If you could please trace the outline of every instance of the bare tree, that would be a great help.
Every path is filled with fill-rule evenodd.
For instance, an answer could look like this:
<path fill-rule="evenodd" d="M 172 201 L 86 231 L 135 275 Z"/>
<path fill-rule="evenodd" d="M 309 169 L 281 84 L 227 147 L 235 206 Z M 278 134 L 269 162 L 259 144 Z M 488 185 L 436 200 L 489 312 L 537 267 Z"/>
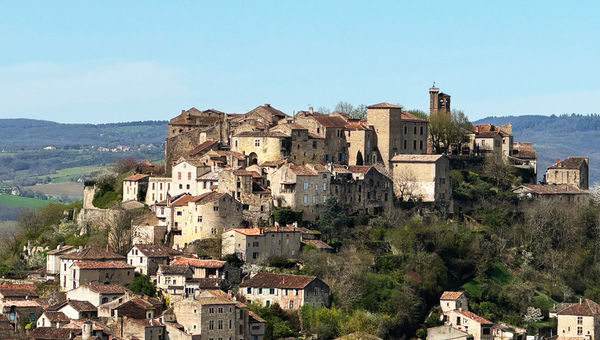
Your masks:
<path fill-rule="evenodd" d="M 406 168 L 401 166 L 390 169 L 381 164 L 375 164 L 376 169 L 384 175 L 391 179 L 395 196 L 402 200 L 408 201 L 410 200 L 415 201 L 422 197 L 418 192 L 418 187 L 416 175 L 413 172 Z"/>

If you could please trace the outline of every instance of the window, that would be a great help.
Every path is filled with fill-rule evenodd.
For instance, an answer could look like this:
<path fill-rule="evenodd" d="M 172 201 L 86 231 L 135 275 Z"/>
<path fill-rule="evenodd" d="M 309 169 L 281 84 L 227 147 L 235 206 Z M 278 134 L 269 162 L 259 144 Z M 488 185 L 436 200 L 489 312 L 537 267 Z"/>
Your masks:
<path fill-rule="evenodd" d="M 218 308 L 218 313 L 223 313 L 223 308 L 221 307 Z"/>
<path fill-rule="evenodd" d="M 323 183 L 323 191 L 326 191 L 327 189 L 327 183 Z"/>
<path fill-rule="evenodd" d="M 423 135 L 423 130 L 424 132 L 422 125 L 420 128 L 420 135 Z"/>
<path fill-rule="evenodd" d="M 482 328 L 482 333 L 485 335 L 489 335 L 490 333 L 490 328 L 488 327 L 484 327 L 486 328 Z"/>
<path fill-rule="evenodd" d="M 188 180 L 191 180 L 191 172 L 188 172 Z"/>
<path fill-rule="evenodd" d="M 182 216 L 182 211 L 177 211 L 176 214 L 178 216 Z"/>
<path fill-rule="evenodd" d="M 413 150 L 416 150 L 416 140 L 413 140 Z"/>
<path fill-rule="evenodd" d="M 308 203 L 308 199 L 307 195 L 304 195 L 303 199 L 303 203 L 307 204 Z"/>
<path fill-rule="evenodd" d="M 236 139 L 235 138 L 234 143 L 235 147 L 238 147 L 238 140 Z"/>
<path fill-rule="evenodd" d="M 580 316 L 578 316 L 577 319 L 577 323 L 578 325 L 582 325 L 583 318 Z"/>
<path fill-rule="evenodd" d="M 197 218 L 197 222 L 202 222 L 202 216 L 198 216 Z"/>
<path fill-rule="evenodd" d="M 190 189 L 190 184 L 186 184 L 186 189 Z"/>
<path fill-rule="evenodd" d="M 209 330 L 214 330 L 214 320 L 210 320 L 209 323 Z"/>
<path fill-rule="evenodd" d="M 294 289 L 294 296 L 297 296 L 298 294 L 298 289 Z"/>
<path fill-rule="evenodd" d="M 404 134 L 407 134 L 407 126 L 404 126 Z"/>
<path fill-rule="evenodd" d="M 418 127 L 414 126 L 414 131 L 413 132 L 416 136 L 417 132 L 417 128 Z"/>
<path fill-rule="evenodd" d="M 581 335 L 583 334 L 583 330 L 581 326 L 578 326 L 577 329 L 577 335 Z"/>
<path fill-rule="evenodd" d="M 313 195 L 312 199 L 312 203 L 315 204 L 316 204 L 316 197 L 318 196 Z"/>
<path fill-rule="evenodd" d="M 255 142 L 255 147 L 260 147 L 260 139 L 255 139 L 255 141 L 254 144 Z"/>
<path fill-rule="evenodd" d="M 312 142 L 312 146 L 315 150 L 317 147 L 317 142 L 315 141 Z"/>
<path fill-rule="evenodd" d="M 252 294 L 252 287 L 247 287 L 247 294 Z"/>
<path fill-rule="evenodd" d="M 217 324 L 217 328 L 219 329 L 223 329 L 223 320 L 218 320 Z"/>
<path fill-rule="evenodd" d="M 258 289 L 258 294 L 262 294 L 263 293 L 263 289 L 261 288 Z"/>
<path fill-rule="evenodd" d="M 291 300 L 289 302 L 289 309 L 293 309 L 294 307 L 294 302 L 295 301 Z"/>
<path fill-rule="evenodd" d="M 304 182 L 304 190 L 308 190 L 309 186 L 309 183 L 308 182 Z"/>
<path fill-rule="evenodd" d="M 456 325 L 461 325 L 461 319 L 462 318 L 458 317 L 456 319 Z"/>
<path fill-rule="evenodd" d="M 214 308 L 212 307 L 210 308 L 209 309 L 209 313 L 212 314 L 214 313 Z"/>
<path fill-rule="evenodd" d="M 178 180 L 181 180 L 182 177 L 181 172 L 178 172 L 177 177 L 178 175 Z"/>
<path fill-rule="evenodd" d="M 424 149 L 423 148 L 423 142 L 421 139 L 419 143 L 420 147 L 420 150 Z"/>
<path fill-rule="evenodd" d="M 214 206 L 213 209 L 214 211 L 218 211 L 219 209 L 219 207 L 218 206 Z"/>
<path fill-rule="evenodd" d="M 407 140 L 404 140 L 403 144 L 403 148 L 406 149 L 407 149 Z"/>

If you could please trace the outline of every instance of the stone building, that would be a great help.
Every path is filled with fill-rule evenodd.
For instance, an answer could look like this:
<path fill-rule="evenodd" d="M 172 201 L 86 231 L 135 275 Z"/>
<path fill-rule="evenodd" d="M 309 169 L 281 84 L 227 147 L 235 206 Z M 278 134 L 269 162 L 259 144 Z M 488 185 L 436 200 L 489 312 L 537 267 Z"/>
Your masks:
<path fill-rule="evenodd" d="M 444 291 L 440 298 L 440 306 L 443 314 L 444 313 L 457 309 L 468 310 L 468 303 L 467 299 L 465 295 L 462 291 Z"/>
<path fill-rule="evenodd" d="M 287 163 L 271 173 L 268 177 L 271 187 L 275 207 L 286 207 L 303 212 L 303 219 L 312 220 L 316 219 L 330 195 L 330 179 L 331 173 L 325 166 L 318 164 L 314 164 L 296 165 L 291 163 Z"/>
<path fill-rule="evenodd" d="M 188 266 L 193 270 L 192 277 L 193 278 L 201 279 L 206 278 L 224 278 L 224 268 L 226 264 L 226 261 L 215 260 L 209 259 L 202 259 L 191 257 L 178 257 L 170 264 L 177 266 Z"/>
<path fill-rule="evenodd" d="M 342 117 L 333 115 L 327 115 L 311 111 L 301 111 L 296 114 L 296 123 L 307 128 L 309 133 L 324 139 L 324 159 L 313 161 L 320 163 L 324 162 L 326 163 L 331 162 L 343 164 L 348 164 L 348 150 L 345 131 L 346 122 Z"/>
<path fill-rule="evenodd" d="M 274 131 L 247 131 L 236 134 L 232 138 L 231 151 L 243 153 L 248 156 L 248 165 L 256 164 L 268 161 L 274 161 L 287 158 L 290 152 L 290 142 L 285 133 Z"/>
<path fill-rule="evenodd" d="M 219 173 L 218 191 L 229 194 L 242 204 L 242 213 L 244 219 L 249 221 L 268 220 L 270 216 L 272 201 L 271 191 L 265 187 L 266 182 L 261 174 L 255 171 L 250 171 L 240 169 L 236 170 L 224 170 Z"/>
<path fill-rule="evenodd" d="M 142 201 L 145 199 L 148 182 L 149 175 L 143 174 L 135 174 L 128 177 L 123 180 L 123 188 L 122 201 Z"/>
<path fill-rule="evenodd" d="M 79 248 L 72 246 L 62 246 L 58 245 L 56 249 L 51 250 L 46 253 L 46 274 L 48 280 L 53 280 L 59 275 L 60 271 L 60 255 L 61 255 L 77 251 Z"/>
<path fill-rule="evenodd" d="M 292 227 L 276 227 L 272 228 L 235 228 L 225 231 L 222 235 L 222 246 L 221 251 L 223 256 L 231 254 L 234 254 L 247 263 L 256 263 L 264 261 L 275 256 L 280 256 L 288 258 L 293 258 L 297 257 L 300 251 L 302 237 L 302 233 L 298 228 Z"/>
<path fill-rule="evenodd" d="M 76 288 L 82 284 L 98 282 L 101 283 L 115 283 L 128 285 L 133 278 L 133 268 L 126 264 L 125 257 L 106 249 L 92 247 L 80 248 L 77 251 L 60 255 L 60 285 L 62 290 L 68 290 Z"/>
<path fill-rule="evenodd" d="M 451 200 L 451 190 L 449 174 L 449 161 L 447 157 L 443 155 L 396 155 L 391 159 L 392 169 L 392 176 L 395 195 L 404 200 L 420 200 L 424 202 L 433 202 L 443 205 L 448 205 Z"/>
<path fill-rule="evenodd" d="M 429 89 L 430 99 L 430 108 L 429 115 L 434 114 L 438 112 L 443 112 L 450 115 L 451 109 L 450 105 L 451 101 L 451 96 L 438 90 L 440 89 L 434 86 Z"/>
<path fill-rule="evenodd" d="M 390 167 L 390 160 L 397 154 L 427 154 L 428 126 L 428 122 L 403 110 L 401 106 L 383 102 L 378 104 L 372 105 L 367 107 L 367 123 L 374 127 L 377 138 L 377 147 L 381 156 L 382 160 L 386 167 Z"/>
<path fill-rule="evenodd" d="M 208 152 L 200 158 L 198 159 L 201 163 L 214 169 L 221 168 L 231 168 L 235 169 L 244 168 L 247 166 L 247 156 L 242 153 L 233 151 L 217 150 L 213 150 Z"/>
<path fill-rule="evenodd" d="M 265 306 L 277 303 L 284 309 L 298 309 L 305 305 L 322 306 L 329 306 L 330 289 L 328 285 L 317 277 L 301 275 L 278 274 L 263 272 L 259 272 L 246 279 L 241 283 L 239 292 L 247 302 L 255 302 Z"/>
<path fill-rule="evenodd" d="M 269 130 L 271 131 L 284 133 L 288 138 L 289 140 L 289 153 L 286 159 L 296 164 L 317 163 L 325 163 L 325 146 L 326 142 L 325 138 L 308 131 L 308 128 L 296 123 L 280 123 Z"/>
<path fill-rule="evenodd" d="M 166 177 L 150 177 L 148 181 L 148 185 L 146 193 L 145 204 L 148 205 L 152 205 L 165 200 L 170 193 L 171 189 L 172 182 L 172 178 Z"/>
<path fill-rule="evenodd" d="M 523 166 L 528 167 L 533 169 L 534 172 L 537 176 L 537 154 L 531 142 L 513 142 L 513 151 L 511 159 L 513 164 L 519 166 Z"/>
<path fill-rule="evenodd" d="M 582 190 L 589 190 L 589 157 L 580 157 L 570 156 L 563 160 L 557 159 L 556 162 L 547 169 L 544 180 L 548 184 L 563 184 L 572 185 Z"/>
<path fill-rule="evenodd" d="M 184 193 L 194 195 L 199 195 L 198 178 L 210 172 L 211 168 L 196 160 L 180 158 L 173 167 L 172 172 L 172 176 L 171 187 L 168 193 L 171 196 L 175 196 Z"/>
<path fill-rule="evenodd" d="M 345 127 L 346 139 L 348 143 L 348 153 L 349 157 L 348 162 L 349 165 L 367 165 L 376 164 L 382 160 L 377 148 L 377 136 L 373 126 L 364 121 L 354 120 L 348 120 Z"/>
<path fill-rule="evenodd" d="M 132 244 L 161 244 L 166 240 L 167 223 L 164 219 L 162 220 L 157 217 L 155 212 L 148 211 L 148 212 L 132 219 L 131 234 Z M 158 209 L 164 209 L 164 207 L 160 207 Z"/>
<path fill-rule="evenodd" d="M 383 174 L 374 166 L 350 166 L 334 164 L 331 167 L 332 178 L 331 183 L 331 196 L 336 198 L 338 201 L 347 205 L 351 214 L 360 213 L 370 215 L 376 215 L 386 211 L 389 212 L 393 207 L 393 182 L 391 178 Z"/>
<path fill-rule="evenodd" d="M 562 340 L 567 339 L 588 339 L 590 340 L 599 339 L 600 333 L 600 305 L 593 301 L 588 299 L 580 299 L 579 303 L 573 304 L 557 313 L 557 317 L 558 321 L 557 330 L 558 339 Z"/>
<path fill-rule="evenodd" d="M 474 313 L 467 310 L 455 309 L 444 314 L 445 320 L 445 324 L 467 333 L 473 336 L 473 340 L 493 340 L 492 327 L 494 323 Z"/>
<path fill-rule="evenodd" d="M 524 184 L 511 190 L 516 193 L 520 200 L 520 204 L 526 203 L 529 200 L 539 200 L 537 199 L 549 200 L 555 203 L 576 203 L 585 204 L 589 203 L 589 191 L 583 190 L 574 185 L 564 184 Z"/>
<path fill-rule="evenodd" d="M 66 298 L 70 300 L 86 301 L 97 307 L 108 302 L 127 296 L 134 294 L 122 285 L 116 284 L 91 283 L 89 284 L 85 284 L 66 292 Z"/>
<path fill-rule="evenodd" d="M 155 275 L 159 265 L 164 264 L 169 264 L 174 257 L 182 254 L 182 252 L 168 247 L 156 244 L 135 244 L 127 254 L 127 261 L 130 265 L 135 267 L 135 271 L 144 275 L 153 276 Z"/>
<path fill-rule="evenodd" d="M 187 195 L 183 195 L 176 198 L 169 204 L 168 209 L 169 221 L 168 230 L 174 232 L 173 247 L 177 249 L 182 249 L 194 241 L 209 238 L 219 238 L 223 230 L 234 227 L 239 227 L 242 222 L 242 204 L 226 193 L 209 192 L 198 196 Z"/>

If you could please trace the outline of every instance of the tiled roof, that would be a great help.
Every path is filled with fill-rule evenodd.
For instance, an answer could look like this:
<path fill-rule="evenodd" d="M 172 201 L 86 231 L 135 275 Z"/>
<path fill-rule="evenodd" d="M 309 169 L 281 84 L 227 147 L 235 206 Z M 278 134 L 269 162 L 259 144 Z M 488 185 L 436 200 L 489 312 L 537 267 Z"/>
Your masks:
<path fill-rule="evenodd" d="M 69 322 L 70 320 L 63 312 L 55 311 L 47 311 L 43 313 L 46 316 L 50 322 Z"/>
<path fill-rule="evenodd" d="M 391 160 L 393 162 L 417 163 L 432 163 L 436 162 L 439 158 L 443 157 L 443 155 L 429 155 L 407 154 L 399 154 L 394 156 Z"/>
<path fill-rule="evenodd" d="M 147 257 L 166 257 L 178 255 L 182 255 L 182 252 L 165 246 L 160 245 L 148 244 L 135 244 L 134 248 L 138 249 L 141 253 Z"/>
<path fill-rule="evenodd" d="M 372 130 L 373 126 L 368 124 L 366 121 L 348 121 L 345 126 L 346 130 L 353 131 L 361 131 Z"/>
<path fill-rule="evenodd" d="M 282 274 L 277 274 L 264 272 L 260 272 L 252 277 L 243 281 L 240 285 L 240 287 L 252 287 L 267 288 L 302 289 L 311 282 L 317 278 L 313 276 Z"/>
<path fill-rule="evenodd" d="M 425 120 L 421 118 L 406 111 L 402 111 L 401 114 L 401 119 L 403 120 L 420 121 L 425 122 Z"/>
<path fill-rule="evenodd" d="M 172 260 L 171 265 L 179 265 L 184 266 L 186 265 L 197 268 L 220 268 L 225 265 L 226 261 L 215 260 L 207 259 L 203 259 L 184 257 L 177 257 L 173 262 Z"/>
<path fill-rule="evenodd" d="M 558 315 L 565 315 L 586 316 L 592 316 L 600 314 L 600 305 L 593 301 L 588 299 L 583 299 L 580 303 L 576 303 L 558 312 Z"/>
<path fill-rule="evenodd" d="M 338 116 L 325 115 L 323 114 L 316 113 L 312 114 L 312 116 L 315 120 L 325 127 L 345 127 L 346 123 L 346 121 L 342 118 Z"/>
<path fill-rule="evenodd" d="M 204 204 L 212 202 L 217 200 L 221 198 L 225 194 L 216 192 L 207 192 L 197 196 L 193 196 L 188 194 L 185 194 L 176 199 L 177 200 L 172 201 L 171 206 L 186 206 L 189 202 L 193 202 L 197 204 Z"/>
<path fill-rule="evenodd" d="M 75 335 L 81 335 L 81 329 L 62 328 L 50 327 L 38 327 L 32 330 L 31 330 L 29 335 L 32 339 L 49 340 L 51 339 L 54 340 L 72 339 Z"/>
<path fill-rule="evenodd" d="M 459 298 L 463 293 L 462 291 L 444 291 L 440 298 L 440 300 L 455 300 Z"/>
<path fill-rule="evenodd" d="M 236 170 L 234 170 L 231 172 L 235 175 L 240 176 L 251 176 L 253 175 L 251 171 L 243 170 L 244 169 L 240 169 Z"/>
<path fill-rule="evenodd" d="M 68 254 L 60 255 L 60 259 L 81 260 L 119 260 L 126 258 L 109 250 L 105 250 L 104 248 L 94 247 L 88 247 Z"/>
<path fill-rule="evenodd" d="M 48 255 L 58 255 L 68 251 L 75 248 L 77 248 L 73 246 L 68 246 L 66 245 L 59 248 L 60 249 L 55 249 L 51 250 L 46 253 Z"/>
<path fill-rule="evenodd" d="M 129 292 L 129 290 L 121 285 L 115 284 L 102 284 L 95 283 L 91 284 L 85 285 L 87 287 L 92 291 L 97 293 L 104 294 L 124 294 L 128 292 Z"/>
<path fill-rule="evenodd" d="M 262 319 L 259 315 L 254 312 L 249 310 L 248 313 L 249 316 L 251 320 L 250 319 L 250 323 L 266 323 L 266 320 Z"/>
<path fill-rule="evenodd" d="M 226 230 L 228 231 L 233 230 L 239 233 L 246 235 L 261 235 L 262 233 L 262 232 L 261 228 L 255 227 L 257 228 L 233 228 Z"/>
<path fill-rule="evenodd" d="M 287 166 L 293 173 L 297 175 L 312 176 L 316 176 L 321 172 L 328 172 L 327 168 L 325 166 L 318 164 L 312 164 L 298 165 L 291 163 L 290 162 Z"/>
<path fill-rule="evenodd" d="M 185 275 L 190 269 L 190 267 L 186 265 L 159 265 L 159 267 L 158 271 L 159 271 L 164 275 Z"/>
<path fill-rule="evenodd" d="M 219 141 L 213 140 L 207 140 L 194 148 L 189 152 L 189 156 L 194 156 L 209 148 L 218 142 Z"/>
<path fill-rule="evenodd" d="M 334 171 L 339 172 L 360 173 L 364 174 L 368 172 L 373 166 L 369 165 L 365 166 L 353 165 L 347 165 L 333 164 L 332 166 Z"/>
<path fill-rule="evenodd" d="M 100 269 L 111 269 L 115 268 L 120 269 L 134 269 L 134 267 L 128 264 L 124 261 L 78 261 L 74 264 L 81 269 L 84 270 L 91 269 L 89 270 Z"/>
<path fill-rule="evenodd" d="M 233 136 L 236 137 L 270 137 L 275 138 L 288 137 L 285 133 L 277 131 L 243 131 Z"/>
<path fill-rule="evenodd" d="M 367 109 L 381 109 L 398 108 L 402 109 L 402 106 L 388 103 L 386 102 L 382 102 L 380 103 L 367 106 Z"/>
<path fill-rule="evenodd" d="M 67 300 L 69 301 L 66 301 L 65 305 L 69 305 L 79 312 L 86 312 L 97 311 L 97 308 L 89 302 L 87 301 L 71 300 Z M 59 309 L 62 308 L 61 306 Z"/>
<path fill-rule="evenodd" d="M 287 115 L 283 112 L 273 107 L 269 104 L 265 104 L 261 106 L 259 106 L 248 112 L 244 115 L 248 115 L 256 111 L 263 110 L 265 110 L 274 116 L 276 116 L 282 118 L 286 117 Z"/>
<path fill-rule="evenodd" d="M 513 156 L 520 159 L 535 159 L 537 158 L 537 154 L 531 143 L 519 142 L 513 144 Z"/>
<path fill-rule="evenodd" d="M 0 287 L 0 294 L 2 294 L 4 298 L 25 297 L 29 296 L 30 297 L 36 297 L 38 296 L 35 290 L 36 289 L 35 285 L 31 284 L 2 284 Z"/>
<path fill-rule="evenodd" d="M 326 243 L 320 240 L 315 239 L 313 240 L 309 239 L 307 240 L 303 240 L 302 242 L 306 244 L 315 246 L 317 249 L 326 250 L 333 250 L 333 248 Z"/>
<path fill-rule="evenodd" d="M 280 160 L 270 161 L 266 161 L 260 164 L 263 167 L 275 167 L 282 164 L 286 163 L 286 160 L 282 159 Z"/>
<path fill-rule="evenodd" d="M 209 297 L 200 296 L 195 299 L 198 303 L 199 303 L 203 305 L 209 305 L 228 304 L 236 304 L 236 302 L 232 300 L 213 296 Z"/>
<path fill-rule="evenodd" d="M 6 300 L 6 298 L 3 302 L 3 306 L 5 307 L 9 306 L 20 307 L 41 307 L 40 303 L 36 300 Z"/>
<path fill-rule="evenodd" d="M 146 178 L 150 176 L 146 174 L 135 174 L 123 179 L 126 181 L 138 181 Z"/>
<path fill-rule="evenodd" d="M 477 322 L 481 324 L 493 324 L 492 322 L 470 311 L 464 310 L 453 310 L 457 313 L 461 314 L 466 317 Z"/>
<path fill-rule="evenodd" d="M 587 157 L 580 157 L 570 156 L 565 159 L 566 160 L 560 161 L 558 162 L 549 167 L 548 169 L 579 169 L 583 163 L 586 163 L 588 159 Z"/>

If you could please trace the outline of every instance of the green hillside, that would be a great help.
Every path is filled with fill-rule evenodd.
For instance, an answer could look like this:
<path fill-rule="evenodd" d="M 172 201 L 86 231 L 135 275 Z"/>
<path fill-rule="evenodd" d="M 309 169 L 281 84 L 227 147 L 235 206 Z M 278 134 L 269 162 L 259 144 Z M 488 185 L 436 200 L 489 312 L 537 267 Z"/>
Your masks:
<path fill-rule="evenodd" d="M 0 209 L 2 206 L 7 207 L 15 207 L 34 208 L 44 206 L 52 202 L 52 201 L 48 200 L 44 200 L 33 198 L 24 197 L 4 194 L 0 194 Z"/>

